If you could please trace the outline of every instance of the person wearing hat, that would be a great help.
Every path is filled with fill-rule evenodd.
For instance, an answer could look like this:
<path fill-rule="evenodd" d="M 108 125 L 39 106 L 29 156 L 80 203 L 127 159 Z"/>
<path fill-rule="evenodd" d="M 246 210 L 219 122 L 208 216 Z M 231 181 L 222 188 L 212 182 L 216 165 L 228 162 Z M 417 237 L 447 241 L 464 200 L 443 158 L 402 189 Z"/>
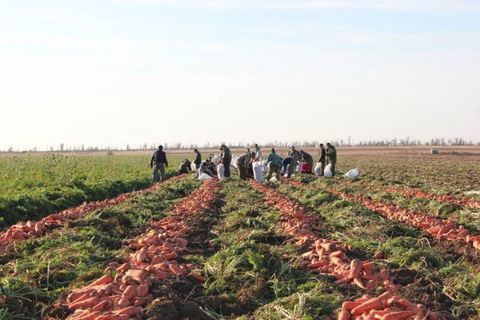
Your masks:
<path fill-rule="evenodd" d="M 232 158 L 232 155 L 230 149 L 224 144 L 222 144 L 220 148 L 220 149 L 222 152 L 220 157 L 220 161 L 224 166 L 224 175 L 226 178 L 230 177 L 230 166 Z"/>
<path fill-rule="evenodd" d="M 156 150 L 154 154 L 152 156 L 150 163 L 150 167 L 153 169 L 152 180 L 154 183 L 162 181 L 165 177 L 165 166 L 168 167 L 168 161 L 166 155 L 166 154 L 163 150 L 163 146 L 159 144 L 158 150 Z"/>

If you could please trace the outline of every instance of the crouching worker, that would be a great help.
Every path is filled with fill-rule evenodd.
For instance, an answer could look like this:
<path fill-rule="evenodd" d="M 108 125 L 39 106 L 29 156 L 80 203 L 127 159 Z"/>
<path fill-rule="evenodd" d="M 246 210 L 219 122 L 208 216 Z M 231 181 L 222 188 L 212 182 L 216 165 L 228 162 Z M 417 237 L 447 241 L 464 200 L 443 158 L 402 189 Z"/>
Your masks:
<path fill-rule="evenodd" d="M 168 162 L 166 157 L 166 153 L 163 151 L 163 147 L 161 144 L 152 156 L 150 163 L 150 166 L 153 170 L 152 179 L 153 183 L 163 181 L 165 178 L 165 167 L 168 167 Z"/>
<path fill-rule="evenodd" d="M 211 160 L 210 158 L 207 159 L 201 163 L 200 168 L 200 172 L 209 175 L 210 177 L 214 177 L 216 174 L 215 165 Z"/>
<path fill-rule="evenodd" d="M 252 157 L 252 155 L 248 150 L 247 152 L 239 157 L 238 158 L 236 163 L 238 168 L 239 172 L 240 179 L 245 180 L 246 180 L 248 173 L 248 172 Z"/>
<path fill-rule="evenodd" d="M 311 174 L 312 173 L 313 165 L 313 159 L 312 155 L 302 150 L 300 152 L 302 156 L 302 160 L 304 163 L 302 168 L 301 171 L 303 173 Z"/>
<path fill-rule="evenodd" d="M 187 159 L 183 159 L 180 165 L 180 174 L 185 174 L 190 172 L 191 168 L 191 162 Z"/>
<path fill-rule="evenodd" d="M 281 174 L 280 172 L 282 165 L 282 158 L 276 154 L 276 152 L 274 148 L 272 148 L 267 161 L 269 168 L 267 177 L 267 181 L 271 179 L 273 173 L 275 173 L 276 177 L 276 178 L 279 182 L 281 178 Z"/>

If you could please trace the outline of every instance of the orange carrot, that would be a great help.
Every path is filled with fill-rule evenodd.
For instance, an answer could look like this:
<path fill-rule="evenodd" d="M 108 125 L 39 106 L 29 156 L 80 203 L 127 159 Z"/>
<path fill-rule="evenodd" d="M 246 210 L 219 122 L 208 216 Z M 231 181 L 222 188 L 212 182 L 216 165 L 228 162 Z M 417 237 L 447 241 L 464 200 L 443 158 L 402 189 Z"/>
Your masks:
<path fill-rule="evenodd" d="M 350 313 L 346 310 L 344 310 L 342 309 L 339 313 L 337 319 L 338 320 L 350 320 L 351 318 L 351 317 Z"/>
<path fill-rule="evenodd" d="M 122 295 L 124 297 L 128 299 L 129 300 L 133 299 L 137 294 L 137 287 L 133 285 L 129 285 L 125 290 Z"/>
<path fill-rule="evenodd" d="M 393 311 L 387 314 L 386 314 L 379 319 L 383 320 L 403 320 L 411 318 L 415 313 L 412 311 Z"/>
<path fill-rule="evenodd" d="M 352 310 L 352 315 L 360 315 L 367 312 L 372 309 L 379 309 L 383 308 L 384 305 L 382 301 L 378 298 L 371 298 L 363 303 Z"/>
<path fill-rule="evenodd" d="M 350 264 L 350 277 L 353 278 L 357 277 L 358 275 L 361 271 L 363 266 L 362 267 L 362 262 L 358 259 L 353 259 Z"/>
<path fill-rule="evenodd" d="M 90 287 L 104 284 L 108 284 L 112 282 L 113 280 L 112 276 L 111 276 L 107 274 L 101 277 L 90 284 L 88 286 Z"/>
<path fill-rule="evenodd" d="M 149 288 L 146 284 L 142 284 L 137 287 L 137 296 L 139 297 L 143 297 L 147 295 L 149 290 Z"/>
<path fill-rule="evenodd" d="M 191 272 L 190 275 L 194 278 L 200 282 L 205 282 L 206 280 L 206 278 L 200 274 L 195 272 Z"/>
<path fill-rule="evenodd" d="M 107 307 L 110 303 L 110 301 L 106 299 L 93 306 L 92 309 L 92 311 L 102 311 L 107 308 Z"/>
<path fill-rule="evenodd" d="M 96 297 L 93 297 L 75 302 L 74 302 L 68 305 L 69 309 L 71 309 L 73 310 L 82 308 L 83 309 L 91 307 L 95 305 L 99 302 L 99 299 Z"/>

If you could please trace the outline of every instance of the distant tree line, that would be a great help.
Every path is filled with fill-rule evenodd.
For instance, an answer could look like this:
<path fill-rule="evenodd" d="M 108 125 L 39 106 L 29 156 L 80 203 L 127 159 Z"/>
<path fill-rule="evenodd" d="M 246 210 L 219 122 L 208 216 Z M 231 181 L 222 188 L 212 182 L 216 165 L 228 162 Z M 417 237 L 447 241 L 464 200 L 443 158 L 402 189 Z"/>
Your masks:
<path fill-rule="evenodd" d="M 132 151 L 151 150 L 156 149 L 159 144 L 161 144 L 167 149 L 181 149 L 190 150 L 196 148 L 202 148 L 206 149 L 219 147 L 220 144 L 205 143 L 201 145 L 197 144 L 175 142 L 177 143 L 164 143 L 143 144 L 134 146 L 127 144 L 123 147 L 98 146 L 72 145 L 66 145 L 63 143 L 57 146 L 52 146 L 47 150 L 42 150 L 36 147 L 36 146 L 28 150 L 21 150 L 11 147 L 6 150 L 1 150 L 0 152 L 38 152 L 42 151 L 59 152 L 84 152 L 105 151 L 109 152 L 120 151 Z M 347 139 L 333 140 L 327 141 L 334 145 L 342 147 L 391 147 L 414 146 L 429 146 L 433 147 L 446 146 L 480 146 L 480 141 L 476 142 L 470 140 L 466 140 L 462 138 L 433 138 L 427 141 L 423 141 L 416 139 L 407 138 L 401 139 L 396 138 L 380 140 L 367 140 L 356 142 L 352 142 L 350 137 Z M 293 145 L 300 147 L 317 147 L 321 142 L 317 140 L 303 141 L 294 140 L 296 141 L 274 141 L 261 144 L 266 147 L 289 147 Z M 234 143 L 222 142 L 233 148 L 243 148 L 250 146 L 243 143 Z"/>

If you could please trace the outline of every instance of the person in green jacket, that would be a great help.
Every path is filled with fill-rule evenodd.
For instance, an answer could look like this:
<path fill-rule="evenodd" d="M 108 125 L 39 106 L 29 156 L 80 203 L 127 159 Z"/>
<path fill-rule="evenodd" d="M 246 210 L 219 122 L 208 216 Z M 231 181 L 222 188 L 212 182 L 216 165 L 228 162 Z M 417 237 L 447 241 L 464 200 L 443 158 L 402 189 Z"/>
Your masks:
<path fill-rule="evenodd" d="M 329 143 L 327 143 L 326 155 L 327 165 L 329 164 L 331 165 L 331 169 L 332 175 L 333 177 L 335 174 L 335 167 L 337 158 L 336 153 L 336 148 L 332 145 Z"/>
<path fill-rule="evenodd" d="M 312 173 L 313 165 L 313 159 L 312 155 L 302 150 L 300 152 L 302 156 L 302 161 L 306 163 L 307 165 L 303 167 L 302 173 L 306 173 L 310 174 Z"/>
<path fill-rule="evenodd" d="M 276 178 L 279 182 L 281 178 L 281 174 L 280 172 L 282 165 L 283 159 L 279 156 L 276 153 L 275 149 L 273 148 L 272 148 L 267 160 L 269 167 L 267 178 L 267 181 L 271 179 L 273 173 L 275 173 L 276 177 Z"/>
<path fill-rule="evenodd" d="M 295 170 L 299 160 L 300 160 L 302 156 L 301 155 L 296 149 L 295 146 L 292 146 L 290 152 L 289 150 L 288 156 L 291 157 L 291 160 L 288 166 L 287 173 L 287 178 L 290 178 L 293 173 L 294 175 Z"/>
<path fill-rule="evenodd" d="M 220 149 L 222 152 L 220 157 L 220 161 L 224 166 L 224 175 L 226 178 L 230 177 L 230 166 L 232 158 L 232 155 L 230 149 L 224 144 L 222 144 L 220 148 Z"/>

